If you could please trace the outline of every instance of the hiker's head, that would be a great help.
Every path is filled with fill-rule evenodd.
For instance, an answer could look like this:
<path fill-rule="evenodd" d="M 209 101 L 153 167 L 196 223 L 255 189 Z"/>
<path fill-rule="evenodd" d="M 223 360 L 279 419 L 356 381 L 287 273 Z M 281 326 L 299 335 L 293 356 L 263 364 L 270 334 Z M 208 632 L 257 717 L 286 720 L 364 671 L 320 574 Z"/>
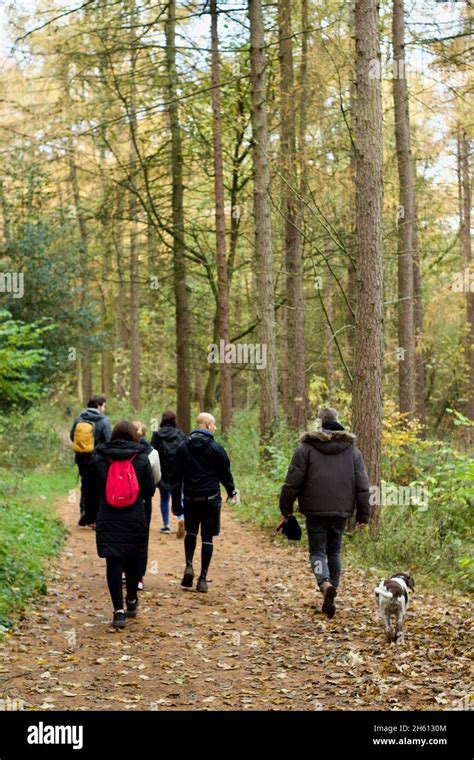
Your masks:
<path fill-rule="evenodd" d="M 146 424 L 140 421 L 133 421 L 133 424 L 137 431 L 139 438 L 145 437 L 147 432 L 147 429 Z"/>
<path fill-rule="evenodd" d="M 97 409 L 101 413 L 105 412 L 106 404 L 106 397 L 99 395 L 95 395 L 90 398 L 88 402 L 87 407 Z"/>
<path fill-rule="evenodd" d="M 177 418 L 175 412 L 168 410 L 163 413 L 160 424 L 160 427 L 167 426 L 177 427 Z"/>
<path fill-rule="evenodd" d="M 111 441 L 121 440 L 128 441 L 137 442 L 139 441 L 139 437 L 137 429 L 133 423 L 129 421 L 121 421 L 115 425 L 112 432 Z"/>
<path fill-rule="evenodd" d="M 216 430 L 216 421 L 213 415 L 208 413 L 200 413 L 196 419 L 196 427 L 199 429 L 204 429 L 209 430 L 213 435 Z"/>
<path fill-rule="evenodd" d="M 331 422 L 338 422 L 338 413 L 336 409 L 328 407 L 320 407 L 318 411 L 317 417 L 317 421 L 323 429 L 326 423 Z"/>

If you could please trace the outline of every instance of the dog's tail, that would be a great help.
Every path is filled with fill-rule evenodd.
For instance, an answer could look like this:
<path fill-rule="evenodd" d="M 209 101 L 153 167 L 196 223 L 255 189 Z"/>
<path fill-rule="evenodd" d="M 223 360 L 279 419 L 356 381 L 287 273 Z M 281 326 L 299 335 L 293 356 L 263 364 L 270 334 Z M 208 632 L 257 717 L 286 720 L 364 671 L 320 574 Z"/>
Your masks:
<path fill-rule="evenodd" d="M 391 599 L 393 596 L 392 592 L 388 591 L 385 586 L 384 583 L 384 579 L 382 579 L 379 585 L 375 590 L 375 592 L 376 596 L 380 595 L 384 598 L 389 599 Z"/>

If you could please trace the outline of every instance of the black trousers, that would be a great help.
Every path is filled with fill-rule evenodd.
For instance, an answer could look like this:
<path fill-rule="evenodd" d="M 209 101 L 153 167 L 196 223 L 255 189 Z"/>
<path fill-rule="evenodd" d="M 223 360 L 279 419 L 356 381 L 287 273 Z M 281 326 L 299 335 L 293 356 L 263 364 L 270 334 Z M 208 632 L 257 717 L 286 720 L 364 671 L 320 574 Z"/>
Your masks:
<path fill-rule="evenodd" d="M 152 514 L 152 498 L 145 500 L 145 513 L 147 521 L 148 527 L 148 533 L 147 538 L 146 551 L 143 556 L 141 562 L 141 568 L 139 580 L 145 576 L 147 566 L 148 556 L 148 552 L 149 532 Z"/>
<path fill-rule="evenodd" d="M 87 478 L 89 465 L 92 457 L 91 454 L 77 454 L 76 452 L 75 459 L 77 465 L 81 482 L 80 491 L 80 510 L 81 514 L 86 512 L 87 490 Z"/>
<path fill-rule="evenodd" d="M 134 552 L 123 558 L 106 558 L 106 568 L 107 582 L 114 609 L 115 610 L 123 609 L 124 604 L 122 586 L 122 573 L 125 572 L 126 578 L 127 600 L 134 601 L 137 597 L 137 593 L 138 583 L 141 577 L 141 571 L 143 563 L 143 554 L 138 552 Z"/>

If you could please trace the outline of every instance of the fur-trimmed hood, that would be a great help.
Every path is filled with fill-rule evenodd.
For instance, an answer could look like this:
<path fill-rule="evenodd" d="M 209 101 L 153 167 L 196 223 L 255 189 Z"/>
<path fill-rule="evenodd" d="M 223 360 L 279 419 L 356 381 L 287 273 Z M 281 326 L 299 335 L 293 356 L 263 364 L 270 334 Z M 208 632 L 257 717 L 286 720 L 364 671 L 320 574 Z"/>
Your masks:
<path fill-rule="evenodd" d="M 350 446 L 355 444 L 356 440 L 356 436 L 348 431 L 344 430 L 331 430 L 324 429 L 304 433 L 300 438 L 300 442 L 308 444 L 325 454 L 337 454 L 343 451 Z"/>

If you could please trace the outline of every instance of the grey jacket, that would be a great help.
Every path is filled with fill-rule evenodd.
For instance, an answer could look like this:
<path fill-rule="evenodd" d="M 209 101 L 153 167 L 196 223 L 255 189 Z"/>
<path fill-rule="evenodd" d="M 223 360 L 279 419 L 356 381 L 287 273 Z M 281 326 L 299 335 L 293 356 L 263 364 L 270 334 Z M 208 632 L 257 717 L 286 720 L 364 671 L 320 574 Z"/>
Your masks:
<path fill-rule="evenodd" d="M 294 454 L 280 496 L 280 511 L 284 515 L 293 513 L 293 503 L 297 497 L 300 512 L 307 516 L 334 517 L 350 517 L 356 507 L 356 522 L 368 523 L 370 517 L 369 482 L 361 453 L 355 445 L 356 436 L 344 430 L 330 431 L 324 429 L 320 431 L 308 432 L 302 435 L 300 444 Z"/>
<path fill-rule="evenodd" d="M 102 414 L 95 408 L 87 408 L 79 414 L 77 418 L 75 419 L 70 431 L 70 440 L 74 441 L 74 432 L 77 424 L 82 421 L 91 421 L 94 425 L 94 437 L 96 446 L 101 443 L 106 443 L 110 441 L 112 432 L 110 423 L 108 417 Z"/>

